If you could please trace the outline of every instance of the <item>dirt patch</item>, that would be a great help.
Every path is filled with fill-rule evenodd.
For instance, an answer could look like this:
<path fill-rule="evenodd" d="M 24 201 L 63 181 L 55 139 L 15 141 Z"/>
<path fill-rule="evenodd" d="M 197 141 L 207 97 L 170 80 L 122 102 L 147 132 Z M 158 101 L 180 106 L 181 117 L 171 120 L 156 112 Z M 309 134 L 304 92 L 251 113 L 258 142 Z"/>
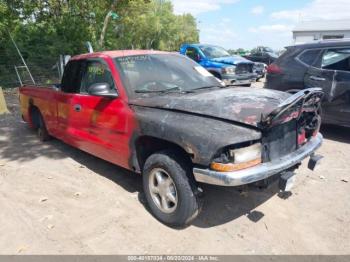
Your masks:
<path fill-rule="evenodd" d="M 16 92 L 6 92 L 5 95 L 11 115 L 0 116 L 0 254 L 198 254 L 348 254 L 350 250 L 350 185 L 349 181 L 350 175 L 350 134 L 349 129 L 334 127 L 326 127 L 322 130 L 325 137 L 324 145 L 319 152 L 325 156 L 323 163 L 315 172 L 307 171 L 305 162 L 299 170 L 296 183 L 292 196 L 279 195 L 276 186 L 266 190 L 250 189 L 242 191 L 232 188 L 205 186 L 204 210 L 192 226 L 182 230 L 177 230 L 166 227 L 153 218 L 145 208 L 140 177 L 56 140 L 40 144 L 35 135 L 20 118 Z"/>

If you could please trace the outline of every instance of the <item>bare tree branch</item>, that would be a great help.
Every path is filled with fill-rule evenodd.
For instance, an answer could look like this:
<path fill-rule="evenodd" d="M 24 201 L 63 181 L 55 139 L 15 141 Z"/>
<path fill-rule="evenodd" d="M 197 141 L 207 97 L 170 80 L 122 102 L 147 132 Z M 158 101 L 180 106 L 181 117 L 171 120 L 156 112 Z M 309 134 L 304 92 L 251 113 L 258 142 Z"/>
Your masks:
<path fill-rule="evenodd" d="M 104 21 L 103 28 L 101 32 L 99 43 L 100 48 L 103 48 L 104 44 L 104 40 L 108 25 L 111 16 L 111 12 L 115 10 L 117 3 L 118 0 L 114 0 L 110 8 L 110 9 L 106 15 Z"/>

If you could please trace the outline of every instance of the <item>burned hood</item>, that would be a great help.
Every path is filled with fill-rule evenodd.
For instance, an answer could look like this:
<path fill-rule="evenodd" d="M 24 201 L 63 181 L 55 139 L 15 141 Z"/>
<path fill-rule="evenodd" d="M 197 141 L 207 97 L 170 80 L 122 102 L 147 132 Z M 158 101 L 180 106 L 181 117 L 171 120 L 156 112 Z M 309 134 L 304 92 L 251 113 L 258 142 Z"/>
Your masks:
<path fill-rule="evenodd" d="M 173 93 L 156 95 L 151 97 L 142 97 L 130 100 L 129 103 L 136 106 L 157 108 L 159 109 L 176 111 L 180 114 L 182 113 L 195 114 L 201 116 L 205 116 L 228 121 L 237 122 L 257 127 L 261 120 L 262 115 L 268 115 L 282 103 L 286 99 L 290 96 L 290 94 L 278 91 L 258 88 L 223 88 L 221 89 L 213 89 L 194 93 L 180 94 Z"/>
<path fill-rule="evenodd" d="M 211 59 L 212 61 L 231 65 L 236 65 L 242 63 L 247 63 L 251 64 L 254 63 L 240 56 L 231 56 L 229 57 L 225 57 L 215 58 Z"/>

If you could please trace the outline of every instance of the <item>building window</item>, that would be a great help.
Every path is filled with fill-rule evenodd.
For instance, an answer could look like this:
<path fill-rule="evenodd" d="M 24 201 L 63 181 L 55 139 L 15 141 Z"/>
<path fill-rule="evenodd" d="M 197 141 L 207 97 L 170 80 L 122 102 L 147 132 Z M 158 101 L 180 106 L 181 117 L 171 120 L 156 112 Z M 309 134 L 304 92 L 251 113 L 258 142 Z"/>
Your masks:
<path fill-rule="evenodd" d="M 344 35 L 323 35 L 323 40 L 338 39 L 343 39 L 344 37 Z"/>

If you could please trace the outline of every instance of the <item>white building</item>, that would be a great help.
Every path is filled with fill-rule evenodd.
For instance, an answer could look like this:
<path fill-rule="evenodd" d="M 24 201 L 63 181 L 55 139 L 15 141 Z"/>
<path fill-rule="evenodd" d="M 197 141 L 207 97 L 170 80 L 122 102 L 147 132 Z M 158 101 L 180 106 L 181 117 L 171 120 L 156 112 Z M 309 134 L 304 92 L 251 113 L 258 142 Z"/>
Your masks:
<path fill-rule="evenodd" d="M 318 20 L 316 21 L 305 21 L 301 22 L 294 28 L 293 33 L 293 39 L 295 44 L 307 43 L 310 42 L 323 40 L 336 39 L 350 38 L 350 20 Z"/>

